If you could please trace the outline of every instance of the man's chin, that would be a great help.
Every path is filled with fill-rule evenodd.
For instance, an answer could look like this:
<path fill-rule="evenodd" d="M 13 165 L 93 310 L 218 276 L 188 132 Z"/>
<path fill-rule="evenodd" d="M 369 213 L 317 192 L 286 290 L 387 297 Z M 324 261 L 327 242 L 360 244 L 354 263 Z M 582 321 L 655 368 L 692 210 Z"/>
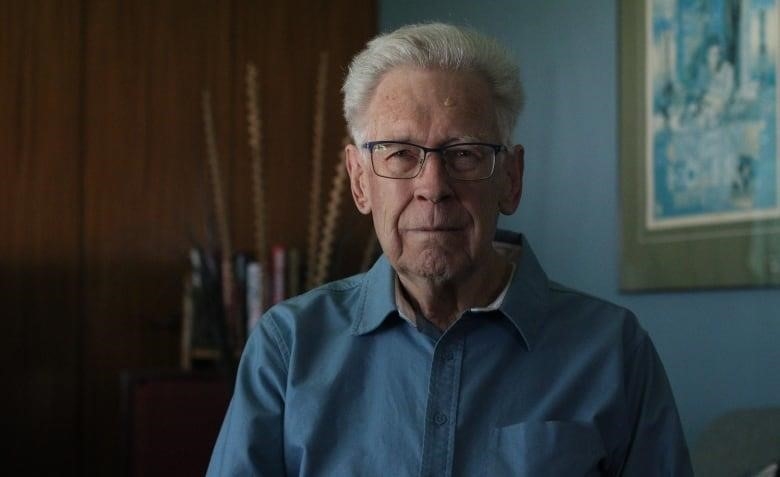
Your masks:
<path fill-rule="evenodd" d="M 405 268 L 411 273 L 425 279 L 440 282 L 446 282 L 455 278 L 459 270 L 463 268 L 463 254 L 462 250 L 455 253 L 451 251 L 437 248 L 423 250 L 412 259 L 408 260 Z"/>

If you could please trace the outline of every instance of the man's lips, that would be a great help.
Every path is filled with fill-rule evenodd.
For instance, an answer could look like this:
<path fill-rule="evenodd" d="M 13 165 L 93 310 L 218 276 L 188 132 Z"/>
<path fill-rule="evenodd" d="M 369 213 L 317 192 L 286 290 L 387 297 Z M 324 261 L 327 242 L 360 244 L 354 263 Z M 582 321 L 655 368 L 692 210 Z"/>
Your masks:
<path fill-rule="evenodd" d="M 413 232 L 455 232 L 463 230 L 463 227 L 457 226 L 451 226 L 428 226 L 410 227 L 405 230 Z"/>

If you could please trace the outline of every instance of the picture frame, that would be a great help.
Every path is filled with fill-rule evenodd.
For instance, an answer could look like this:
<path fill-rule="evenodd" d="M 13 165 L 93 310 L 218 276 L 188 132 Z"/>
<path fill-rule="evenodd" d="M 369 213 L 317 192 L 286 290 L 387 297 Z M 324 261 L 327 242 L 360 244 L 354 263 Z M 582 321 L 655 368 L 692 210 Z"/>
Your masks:
<path fill-rule="evenodd" d="M 780 46 L 780 0 L 621 0 L 619 4 L 619 152 L 622 225 L 620 287 L 622 291 L 673 290 L 703 288 L 780 286 L 780 176 L 778 67 Z"/>

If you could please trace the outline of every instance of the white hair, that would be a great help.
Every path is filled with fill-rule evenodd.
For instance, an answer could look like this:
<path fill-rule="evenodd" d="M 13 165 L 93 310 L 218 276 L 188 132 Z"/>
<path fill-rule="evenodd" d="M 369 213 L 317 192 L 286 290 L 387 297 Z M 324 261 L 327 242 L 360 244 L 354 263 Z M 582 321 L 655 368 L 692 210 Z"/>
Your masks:
<path fill-rule="evenodd" d="M 403 66 L 414 66 L 424 68 L 439 68 L 447 70 L 476 72 L 486 80 L 492 92 L 496 106 L 497 122 L 502 141 L 508 144 L 510 136 L 523 105 L 523 91 L 519 76 L 519 68 L 506 49 L 496 41 L 470 29 L 441 23 L 430 23 L 404 26 L 392 32 L 375 37 L 352 61 L 342 89 L 344 96 L 344 115 L 350 132 L 356 143 L 365 140 L 364 134 L 365 122 L 364 113 L 383 74 L 396 67 Z"/>

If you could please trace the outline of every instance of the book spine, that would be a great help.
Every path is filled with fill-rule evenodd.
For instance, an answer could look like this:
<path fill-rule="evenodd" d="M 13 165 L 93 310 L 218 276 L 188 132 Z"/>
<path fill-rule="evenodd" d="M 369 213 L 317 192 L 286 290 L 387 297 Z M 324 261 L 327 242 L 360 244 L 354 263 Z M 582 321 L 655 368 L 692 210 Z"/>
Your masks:
<path fill-rule="evenodd" d="M 247 337 L 261 317 L 263 312 L 263 271 L 260 263 L 254 261 L 247 264 L 246 290 L 247 326 Z"/>
<path fill-rule="evenodd" d="M 284 246 L 280 245 L 275 245 L 272 249 L 272 256 L 273 278 L 271 303 L 274 304 L 281 302 L 285 299 L 286 290 L 286 251 Z"/>
<path fill-rule="evenodd" d="M 300 293 L 301 273 L 301 262 L 299 249 L 291 248 L 287 252 L 287 283 L 286 296 L 289 297 L 295 296 Z"/>
<path fill-rule="evenodd" d="M 234 257 L 235 299 L 235 305 L 234 305 L 236 324 L 235 329 L 236 351 L 242 349 L 246 339 L 247 324 L 248 320 L 247 298 L 247 271 L 250 260 L 249 256 L 244 253 L 236 253 Z"/>
<path fill-rule="evenodd" d="M 273 269 L 273 281 L 271 291 L 271 304 L 274 305 L 285 299 L 287 284 L 287 252 L 283 245 L 274 245 L 271 249 L 271 262 Z"/>

